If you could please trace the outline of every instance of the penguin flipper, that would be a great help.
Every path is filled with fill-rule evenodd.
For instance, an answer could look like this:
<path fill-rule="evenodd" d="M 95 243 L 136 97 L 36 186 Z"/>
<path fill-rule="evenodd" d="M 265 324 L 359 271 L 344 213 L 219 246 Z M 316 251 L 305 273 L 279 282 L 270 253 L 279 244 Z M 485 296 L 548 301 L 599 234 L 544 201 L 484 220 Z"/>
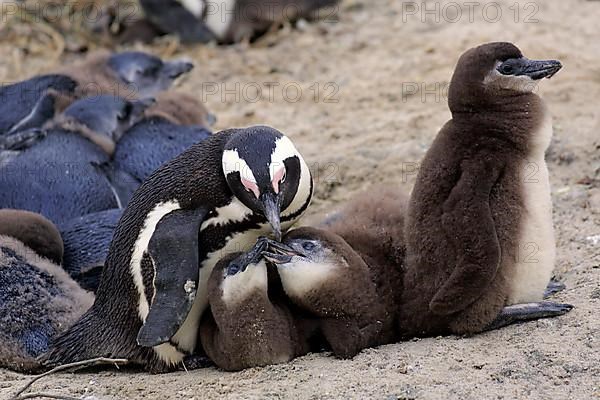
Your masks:
<path fill-rule="evenodd" d="M 32 129 L 41 128 L 46 122 L 54 117 L 55 111 L 55 98 L 52 92 L 44 94 L 35 104 L 29 114 L 15 124 L 8 132 L 10 134 Z"/>
<path fill-rule="evenodd" d="M 502 172 L 502 165 L 482 155 L 476 159 L 465 160 L 461 164 L 461 176 L 443 205 L 442 228 L 450 245 L 455 249 L 455 266 L 448 279 L 429 302 L 429 309 L 436 315 L 449 315 L 463 310 L 478 299 L 494 279 L 499 266 L 501 251 L 489 203 L 490 192 Z"/>
<path fill-rule="evenodd" d="M 194 302 L 198 281 L 199 267 L 198 244 L 198 235 L 201 224 L 207 212 L 204 208 L 190 210 L 180 209 L 169 213 L 160 220 L 149 243 L 148 252 L 153 261 L 155 271 L 154 276 L 155 294 L 146 320 L 138 334 L 137 341 L 140 346 L 151 347 L 170 341 L 185 320 Z"/>

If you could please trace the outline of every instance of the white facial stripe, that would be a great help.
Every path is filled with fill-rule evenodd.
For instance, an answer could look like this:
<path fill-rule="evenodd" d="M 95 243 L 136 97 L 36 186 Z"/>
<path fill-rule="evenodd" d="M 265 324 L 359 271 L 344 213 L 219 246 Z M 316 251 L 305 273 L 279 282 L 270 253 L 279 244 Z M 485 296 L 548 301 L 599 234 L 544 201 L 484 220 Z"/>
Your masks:
<path fill-rule="evenodd" d="M 193 14 L 196 18 L 201 18 L 205 7 L 205 3 L 204 5 L 205 0 L 179 0 L 183 7 Z"/>
<path fill-rule="evenodd" d="M 245 271 L 239 272 L 237 274 L 226 277 L 221 286 L 223 293 L 223 300 L 226 305 L 233 307 L 246 299 L 256 290 L 263 290 L 265 293 L 267 289 L 267 269 L 264 260 L 255 265 L 249 265 Z"/>
<path fill-rule="evenodd" d="M 274 179 L 275 174 L 279 171 L 281 167 L 284 167 L 284 160 L 291 157 L 296 156 L 301 158 L 299 153 L 289 138 L 285 136 L 281 136 L 283 137 L 277 139 L 275 143 L 275 147 L 271 156 L 271 160 L 269 166 L 269 170 L 271 181 Z"/>
<path fill-rule="evenodd" d="M 252 171 L 244 159 L 241 158 L 236 150 L 224 150 L 222 158 L 222 167 L 225 177 L 231 173 L 235 172 L 239 172 L 241 178 L 242 178 L 255 183 L 257 182 Z"/>
<path fill-rule="evenodd" d="M 217 226 L 226 224 L 232 222 L 240 222 L 252 214 L 252 211 L 247 207 L 238 199 L 235 196 L 230 203 L 224 206 L 215 209 L 216 216 L 213 217 L 206 220 L 201 224 L 200 231 L 202 231 L 212 225 Z"/>
<path fill-rule="evenodd" d="M 205 21 L 206 26 L 220 39 L 224 39 L 235 17 L 235 10 L 236 0 L 207 0 L 205 7 L 207 7 Z"/>
<path fill-rule="evenodd" d="M 149 243 L 158 223 L 163 217 L 171 212 L 181 208 L 177 201 L 170 201 L 157 204 L 154 208 L 147 216 L 143 226 L 138 235 L 134 248 L 130 263 L 130 270 L 139 295 L 138 314 L 144 323 L 149 311 L 149 304 L 145 294 L 145 288 L 141 271 L 141 262 L 144 254 L 147 250 Z"/>
<path fill-rule="evenodd" d="M 333 276 L 335 270 L 340 267 L 330 262 L 315 263 L 302 260 L 300 261 L 292 260 L 292 262 L 278 267 L 278 271 L 281 279 L 284 290 L 289 297 L 296 298 L 302 298 L 307 293 L 314 289 L 319 287 Z"/>

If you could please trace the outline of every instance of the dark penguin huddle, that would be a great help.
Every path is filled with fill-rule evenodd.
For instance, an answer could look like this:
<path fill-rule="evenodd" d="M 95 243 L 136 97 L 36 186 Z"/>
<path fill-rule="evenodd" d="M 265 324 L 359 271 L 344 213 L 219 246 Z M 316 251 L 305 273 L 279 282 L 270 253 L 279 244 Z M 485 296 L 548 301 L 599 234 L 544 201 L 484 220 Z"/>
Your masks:
<path fill-rule="evenodd" d="M 45 360 L 51 365 L 101 356 L 124 357 L 154 372 L 168 371 L 178 367 L 186 356 L 195 354 L 199 322 L 207 303 L 207 281 L 214 266 L 224 253 L 250 247 L 259 236 L 273 231 L 276 238 L 302 215 L 308 206 L 312 195 L 312 179 L 308 167 L 289 139 L 272 128 L 260 126 L 244 129 L 233 129 L 221 132 L 190 148 L 155 171 L 137 190 L 123 214 L 113 237 L 94 305 L 75 325 L 57 339 Z"/>
<path fill-rule="evenodd" d="M 149 54 L 138 52 L 125 52 L 113 54 L 106 52 L 96 52 L 87 57 L 84 61 L 71 67 L 62 68 L 51 74 L 38 76 L 15 84 L 2 86 L 0 90 L 0 149 L 4 135 L 41 127 L 57 113 L 63 111 L 75 100 L 105 94 L 123 97 L 129 100 L 152 97 L 169 88 L 175 79 L 194 68 L 191 63 L 179 60 L 165 62 L 159 58 Z"/>
<path fill-rule="evenodd" d="M 178 35 L 183 42 L 194 43 L 207 43 L 211 41 L 227 44 L 253 39 L 265 33 L 273 26 L 284 22 L 310 18 L 322 8 L 335 6 L 340 0 L 284 0 L 266 1 L 230 0 L 219 2 L 203 0 L 140 0 L 141 4 L 149 21 L 163 33 L 173 33 Z"/>

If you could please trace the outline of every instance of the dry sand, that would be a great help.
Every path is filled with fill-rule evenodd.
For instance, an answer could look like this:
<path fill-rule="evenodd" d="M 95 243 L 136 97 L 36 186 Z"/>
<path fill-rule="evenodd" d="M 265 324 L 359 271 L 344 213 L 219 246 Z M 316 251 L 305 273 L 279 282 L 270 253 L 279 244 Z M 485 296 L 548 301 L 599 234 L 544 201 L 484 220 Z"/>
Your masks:
<path fill-rule="evenodd" d="M 488 19 L 482 18 L 483 7 L 476 7 L 471 22 L 466 5 L 455 23 L 456 9 L 439 2 L 440 24 L 430 14 L 424 22 L 419 14 L 403 16 L 403 2 L 388 0 L 345 0 L 339 12 L 339 23 L 323 22 L 275 33 L 257 45 L 222 48 L 203 47 L 177 50 L 195 61 L 197 67 L 181 85 L 181 89 L 201 97 L 201 91 L 219 86 L 218 94 L 205 94 L 209 108 L 219 116 L 218 128 L 265 123 L 287 132 L 315 170 L 318 183 L 311 215 L 331 208 L 372 183 L 385 182 L 411 190 L 415 168 L 437 131 L 450 116 L 442 94 L 404 96 L 415 84 L 441 88 L 448 82 L 458 56 L 469 47 L 488 41 L 508 40 L 516 43 L 530 58 L 559 58 L 566 66 L 553 80 L 543 82 L 539 91 L 554 114 L 555 139 L 548 157 L 552 185 L 558 252 L 555 275 L 568 286 L 556 299 L 574 304 L 576 308 L 566 316 L 514 326 L 469 338 L 447 337 L 411 341 L 363 351 L 352 360 L 336 360 L 328 354 L 311 354 L 286 364 L 228 374 L 214 368 L 156 376 L 143 373 L 114 371 L 55 375 L 36 384 L 35 389 L 79 396 L 86 394 L 99 399 L 199 399 L 286 398 L 309 399 L 350 398 L 402 399 L 600 399 L 600 124 L 600 45 L 598 26 L 600 3 L 582 0 L 517 3 L 518 17 L 512 0 L 497 2 L 503 15 L 494 23 L 496 6 L 486 8 Z M 0 61 L 0 76 L 8 79 L 27 76 L 37 67 L 46 67 L 40 57 L 31 56 L 31 68 L 3 43 L 3 54 L 12 55 Z M 5 398 L 29 378 L 12 372 L 0 371 L 0 398 Z M 303 89 L 301 99 L 295 103 L 282 97 L 284 84 L 293 99 L 295 87 Z M 222 93 L 239 83 L 238 98 Z M 324 101 L 335 86 L 337 103 Z M 257 86 L 263 89 L 263 98 L 252 103 Z M 270 101 L 268 88 L 271 82 L 279 82 Z M 316 85 L 321 89 L 317 101 L 313 98 Z M 14 70 L 14 63 L 21 63 L 22 70 Z M 437 3 L 427 2 L 431 10 Z"/>

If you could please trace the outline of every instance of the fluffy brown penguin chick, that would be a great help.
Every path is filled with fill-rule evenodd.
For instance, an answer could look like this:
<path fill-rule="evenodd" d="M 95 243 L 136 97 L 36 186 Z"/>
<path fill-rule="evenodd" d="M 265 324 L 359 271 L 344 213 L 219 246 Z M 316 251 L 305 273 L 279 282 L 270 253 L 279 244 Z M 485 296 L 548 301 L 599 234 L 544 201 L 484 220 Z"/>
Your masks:
<path fill-rule="evenodd" d="M 533 92 L 540 80 L 554 75 L 561 67 L 560 62 L 553 60 L 540 61 L 527 59 L 513 43 L 486 43 L 467 51 L 460 57 L 450 84 L 448 101 L 452 117 L 439 132 L 423 160 L 411 198 L 407 215 L 406 234 L 407 254 L 402 307 L 401 327 L 406 336 L 441 334 L 450 332 L 460 334 L 477 332 L 502 326 L 515 321 L 562 315 L 573 306 L 541 301 L 554 267 L 555 251 L 549 178 L 544 156 L 552 135 L 551 117 L 541 98 Z"/>
<path fill-rule="evenodd" d="M 266 241 L 260 238 L 254 247 L 247 253 L 233 253 L 220 260 L 212 271 L 208 284 L 208 292 L 210 309 L 206 311 L 200 326 L 200 335 L 202 346 L 209 357 L 216 365 L 225 370 L 232 371 L 253 367 L 286 362 L 295 357 L 299 351 L 294 318 L 284 303 L 272 298 L 269 292 L 269 277 L 266 262 L 262 257 L 262 252 L 266 247 Z"/>
<path fill-rule="evenodd" d="M 7 209 L 0 209 L 0 235 L 16 238 L 40 256 L 46 258 L 56 264 L 61 264 L 63 260 L 63 241 L 57 227 L 50 221 L 40 214 L 23 210 Z"/>
<path fill-rule="evenodd" d="M 0 234 L 0 366 L 22 372 L 33 372 L 42 368 L 38 357 L 48 350 L 51 339 L 72 325 L 93 303 L 93 295 L 80 288 L 58 264 L 42 256 L 36 252 L 61 259 L 63 250 L 58 231 L 48 220 L 29 212 L 14 210 L 1 210 L 0 215 L 0 226 L 3 233 L 9 233 L 15 237 Z"/>
<path fill-rule="evenodd" d="M 154 118 L 162 118 L 176 125 L 189 126 L 201 126 L 207 128 L 214 124 L 216 120 L 215 116 L 209 112 L 205 106 L 196 98 L 188 94 L 174 91 L 166 91 L 158 94 L 155 98 L 156 102 L 145 111 L 145 116 L 147 119 Z"/>

